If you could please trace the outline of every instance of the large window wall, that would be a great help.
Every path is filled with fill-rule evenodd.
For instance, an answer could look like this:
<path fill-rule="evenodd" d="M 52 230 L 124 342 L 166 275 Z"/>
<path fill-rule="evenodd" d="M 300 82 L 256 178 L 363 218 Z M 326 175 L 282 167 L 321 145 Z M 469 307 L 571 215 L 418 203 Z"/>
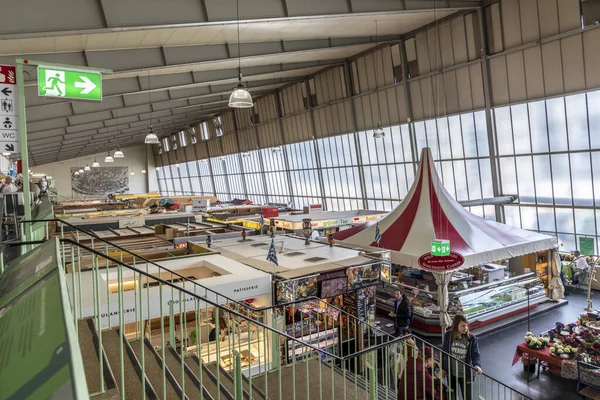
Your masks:
<path fill-rule="evenodd" d="M 245 153 L 212 158 L 206 161 L 191 161 L 162 168 L 158 173 L 160 191 L 166 194 L 188 193 L 215 195 L 222 201 L 246 197 L 256 203 L 274 202 L 289 203 L 298 208 L 308 204 L 322 203 L 327 210 L 372 209 L 391 210 L 406 196 L 413 181 L 419 155 L 423 147 L 431 148 L 436 167 L 446 189 L 458 202 L 493 197 L 492 163 L 497 164 L 499 188 L 502 194 L 519 196 L 519 203 L 504 206 L 505 222 L 510 225 L 558 236 L 565 250 L 577 249 L 579 236 L 595 237 L 599 252 L 600 207 L 600 132 L 600 91 L 494 108 L 495 139 L 490 143 L 484 110 L 388 127 L 384 139 L 373 139 L 371 130 L 323 138 Z M 496 220 L 495 206 L 469 207 L 471 212 L 488 219 Z M 490 148 L 498 152 L 495 158 L 490 157 Z M 191 184 L 181 183 L 188 178 Z"/>

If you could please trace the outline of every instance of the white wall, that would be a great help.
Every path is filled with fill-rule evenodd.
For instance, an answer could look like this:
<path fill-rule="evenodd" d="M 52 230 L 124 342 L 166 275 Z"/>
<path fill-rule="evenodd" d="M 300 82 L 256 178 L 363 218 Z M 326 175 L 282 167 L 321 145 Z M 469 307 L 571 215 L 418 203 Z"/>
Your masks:
<path fill-rule="evenodd" d="M 113 163 L 104 163 L 104 159 L 107 155 L 106 151 L 95 155 L 48 164 L 37 166 L 31 168 L 34 174 L 39 173 L 52 176 L 54 180 L 54 186 L 60 196 L 67 198 L 73 198 L 71 182 L 71 167 L 79 167 L 83 168 L 86 164 L 91 166 L 94 161 L 95 157 L 100 164 L 100 168 L 105 167 L 115 167 L 124 166 L 128 167 L 130 173 L 133 171 L 136 175 L 129 175 L 129 193 L 133 194 L 148 193 L 148 179 L 147 174 L 140 173 L 144 169 L 151 174 L 155 174 L 155 170 L 148 171 L 146 149 L 146 145 L 143 145 L 121 149 L 126 157 L 122 159 L 115 159 Z M 114 154 L 114 149 L 110 154 Z"/>

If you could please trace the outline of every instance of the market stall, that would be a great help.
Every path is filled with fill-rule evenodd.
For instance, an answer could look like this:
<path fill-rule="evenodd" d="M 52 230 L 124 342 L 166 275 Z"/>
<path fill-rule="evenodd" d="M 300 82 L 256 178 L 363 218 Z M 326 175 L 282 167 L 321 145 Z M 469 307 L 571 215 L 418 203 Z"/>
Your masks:
<path fill-rule="evenodd" d="M 390 250 L 391 261 L 394 265 L 392 273 L 400 284 L 405 276 L 416 270 L 430 278 L 431 284 L 430 288 L 414 287 L 417 293 L 422 290 L 436 293 L 436 306 L 430 311 L 437 311 L 442 331 L 449 325 L 452 308 L 449 308 L 449 288 L 457 270 L 466 271 L 477 267 L 481 270 L 483 265 L 543 251 L 553 251 L 556 246 L 556 238 L 482 219 L 467 211 L 446 191 L 437 174 L 430 150 L 425 147 L 421 154 L 421 160 L 415 180 L 407 196 L 398 207 L 378 221 L 357 226 L 334 234 L 334 239 L 342 241 L 344 245 L 358 247 L 371 250 L 384 249 Z M 558 268 L 549 261 L 547 296 L 557 299 L 563 296 L 558 276 Z M 481 279 L 475 279 L 475 275 L 462 289 L 467 290 L 484 284 Z M 506 279 L 500 279 L 489 283 L 502 286 Z M 548 259 L 553 259 L 552 254 L 548 254 Z"/>

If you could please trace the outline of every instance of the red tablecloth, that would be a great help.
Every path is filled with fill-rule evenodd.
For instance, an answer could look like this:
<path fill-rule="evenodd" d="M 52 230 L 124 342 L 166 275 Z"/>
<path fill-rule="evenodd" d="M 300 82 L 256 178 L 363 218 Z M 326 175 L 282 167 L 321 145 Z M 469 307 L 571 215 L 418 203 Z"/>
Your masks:
<path fill-rule="evenodd" d="M 513 365 L 515 365 L 521 358 L 524 353 L 526 353 L 531 356 L 545 362 L 550 366 L 560 369 L 563 361 L 563 359 L 551 355 L 548 347 L 544 347 L 543 349 L 537 350 L 529 348 L 525 343 L 520 343 L 517 347 L 513 360 Z"/>

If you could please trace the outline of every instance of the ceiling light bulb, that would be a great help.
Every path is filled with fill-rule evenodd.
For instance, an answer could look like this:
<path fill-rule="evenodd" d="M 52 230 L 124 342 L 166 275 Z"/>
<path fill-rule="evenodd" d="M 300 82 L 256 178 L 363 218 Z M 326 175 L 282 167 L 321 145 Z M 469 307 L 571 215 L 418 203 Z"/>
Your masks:
<path fill-rule="evenodd" d="M 379 123 L 376 129 L 374 129 L 373 134 L 373 138 L 379 139 L 380 138 L 385 138 L 385 133 L 383 129 Z"/>
<path fill-rule="evenodd" d="M 123 152 L 119 149 L 114 153 L 114 158 L 124 158 L 124 156 Z"/>
<path fill-rule="evenodd" d="M 229 107 L 234 108 L 249 108 L 253 107 L 253 102 L 252 97 L 248 90 L 244 88 L 244 86 L 240 83 L 237 87 L 233 89 L 229 99 Z"/>
<path fill-rule="evenodd" d="M 146 135 L 145 140 L 145 144 L 159 144 L 160 142 L 156 134 L 152 133 L 150 133 Z"/>
<path fill-rule="evenodd" d="M 142 174 L 146 174 L 146 170 L 144 168 L 141 172 Z"/>
<path fill-rule="evenodd" d="M 93 165 L 92 163 L 92 168 L 98 168 L 100 166 L 98 162 L 96 161 L 94 161 Z"/>
<path fill-rule="evenodd" d="M 110 163 L 114 162 L 114 161 L 113 157 L 109 155 L 106 156 L 104 162 L 106 163 Z"/>
<path fill-rule="evenodd" d="M 84 168 L 84 171 L 90 171 L 90 168 L 87 164 Z"/>

